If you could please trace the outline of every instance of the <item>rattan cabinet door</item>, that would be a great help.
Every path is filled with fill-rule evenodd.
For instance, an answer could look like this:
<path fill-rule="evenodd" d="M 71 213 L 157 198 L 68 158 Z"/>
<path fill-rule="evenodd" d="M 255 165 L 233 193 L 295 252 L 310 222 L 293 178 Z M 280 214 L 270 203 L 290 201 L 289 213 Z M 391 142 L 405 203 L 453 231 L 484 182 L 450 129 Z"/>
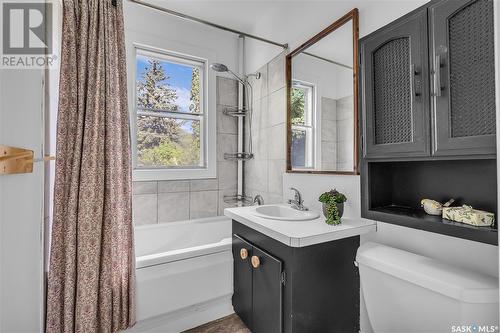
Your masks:
<path fill-rule="evenodd" d="M 495 154 L 495 85 L 493 0 L 443 0 L 429 7 L 430 37 L 430 51 L 432 82 L 432 125 L 434 129 L 433 150 L 434 155 L 454 155 Z"/>
<path fill-rule="evenodd" d="M 429 81 L 427 36 L 427 11 L 423 9 L 393 23 L 363 39 L 360 44 L 362 73 L 361 82 L 361 97 L 363 134 L 363 157 L 368 158 L 386 158 L 395 157 L 430 156 L 429 127 L 430 122 Z"/>

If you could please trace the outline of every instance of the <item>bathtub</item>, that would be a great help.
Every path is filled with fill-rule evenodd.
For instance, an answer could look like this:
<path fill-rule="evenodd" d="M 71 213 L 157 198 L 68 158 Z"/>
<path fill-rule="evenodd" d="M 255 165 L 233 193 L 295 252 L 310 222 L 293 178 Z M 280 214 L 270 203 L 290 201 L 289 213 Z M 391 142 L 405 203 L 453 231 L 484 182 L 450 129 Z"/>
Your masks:
<path fill-rule="evenodd" d="M 179 332 L 232 313 L 231 297 L 233 292 L 233 261 L 231 247 L 231 220 L 224 217 L 218 217 L 135 227 L 135 236 L 137 295 L 137 325 L 129 332 Z"/>

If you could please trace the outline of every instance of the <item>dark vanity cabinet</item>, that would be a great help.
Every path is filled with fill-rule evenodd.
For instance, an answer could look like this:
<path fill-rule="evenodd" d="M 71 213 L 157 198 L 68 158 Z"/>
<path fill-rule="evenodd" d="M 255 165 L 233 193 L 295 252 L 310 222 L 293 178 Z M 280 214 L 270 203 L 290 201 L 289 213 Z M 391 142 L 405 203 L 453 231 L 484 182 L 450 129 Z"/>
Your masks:
<path fill-rule="evenodd" d="M 233 304 L 235 311 L 240 317 L 252 330 L 252 332 L 281 332 L 282 322 L 282 300 L 283 270 L 281 261 L 238 236 L 234 235 L 233 240 L 234 272 L 234 289 Z"/>
<path fill-rule="evenodd" d="M 234 293 L 232 299 L 234 310 L 253 333 L 314 333 L 337 332 L 359 332 L 359 275 L 354 263 L 356 252 L 359 245 L 359 236 L 298 248 L 288 246 L 240 223 L 233 220 Z"/>
<path fill-rule="evenodd" d="M 427 14 L 425 10 L 421 10 L 363 40 L 360 47 L 362 71 L 362 105 L 364 123 L 363 134 L 364 157 L 419 156 L 427 156 L 430 150 L 429 137 L 429 105 L 427 47 Z"/>
<path fill-rule="evenodd" d="M 362 127 L 363 157 L 368 159 L 405 158 L 419 156 L 452 156 L 495 155 L 495 90 L 494 67 L 493 0 L 435 0 L 360 40 Z"/>

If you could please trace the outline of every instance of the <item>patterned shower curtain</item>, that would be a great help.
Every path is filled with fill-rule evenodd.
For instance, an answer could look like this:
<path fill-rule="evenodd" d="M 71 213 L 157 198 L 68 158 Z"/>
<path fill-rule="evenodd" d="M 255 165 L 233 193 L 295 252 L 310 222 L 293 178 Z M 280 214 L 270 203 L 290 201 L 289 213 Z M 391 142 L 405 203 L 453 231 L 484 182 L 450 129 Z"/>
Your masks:
<path fill-rule="evenodd" d="M 109 0 L 63 0 L 63 28 L 58 119 L 57 128 L 57 153 L 53 221 L 47 296 L 46 332 L 117 332 L 135 324 L 135 288 L 133 238 L 133 230 L 131 214 L 131 171 L 129 125 L 126 86 L 126 70 L 122 2 Z"/>

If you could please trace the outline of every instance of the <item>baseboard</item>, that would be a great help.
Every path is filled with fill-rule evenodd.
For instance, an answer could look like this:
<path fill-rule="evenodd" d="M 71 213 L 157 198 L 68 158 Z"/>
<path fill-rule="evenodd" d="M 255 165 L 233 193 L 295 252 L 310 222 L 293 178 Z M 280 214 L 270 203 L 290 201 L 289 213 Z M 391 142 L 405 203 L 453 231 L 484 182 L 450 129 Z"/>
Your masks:
<path fill-rule="evenodd" d="M 134 327 L 125 331 L 127 333 L 178 333 L 198 326 L 214 320 L 234 313 L 230 294 L 222 297 L 203 303 L 185 308 L 160 316 L 138 322 Z"/>

